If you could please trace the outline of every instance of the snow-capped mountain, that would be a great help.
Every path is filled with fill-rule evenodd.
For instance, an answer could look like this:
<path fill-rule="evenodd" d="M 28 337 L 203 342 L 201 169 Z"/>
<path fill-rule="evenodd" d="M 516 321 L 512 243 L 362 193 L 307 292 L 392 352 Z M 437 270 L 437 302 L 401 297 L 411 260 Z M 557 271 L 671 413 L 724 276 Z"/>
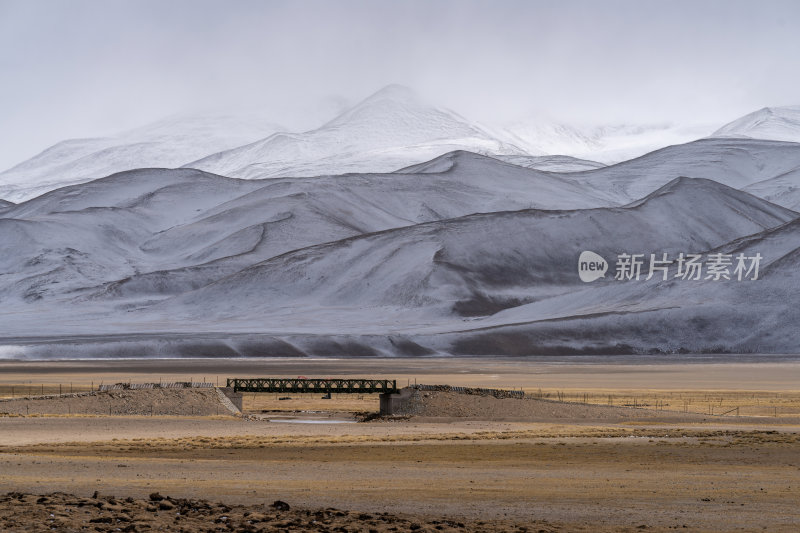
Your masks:
<path fill-rule="evenodd" d="M 406 87 L 393 85 L 384 88 L 317 129 L 303 133 L 277 133 L 257 142 L 212 155 L 184 165 L 218 174 L 248 179 L 290 176 L 300 177 L 360 172 L 388 172 L 456 150 L 465 150 L 482 154 L 531 155 L 510 143 L 499 140 L 454 112 L 426 104 Z"/>
<path fill-rule="evenodd" d="M 586 159 L 606 164 L 613 164 L 628 160 L 665 147 L 694 141 L 707 135 L 713 128 L 707 125 L 678 125 L 670 123 L 638 124 L 569 124 L 556 121 L 548 117 L 535 116 L 506 125 L 488 128 L 496 135 L 532 153 L 540 153 L 571 156 L 580 159 Z"/>
<path fill-rule="evenodd" d="M 346 173 L 389 172 L 436 158 L 457 149 L 493 156 L 518 165 L 553 172 L 577 172 L 595 169 L 671 145 L 681 144 L 708 134 L 702 127 L 679 127 L 669 124 L 566 125 L 545 117 L 532 117 L 507 125 L 484 125 L 467 119 L 454 112 L 425 103 L 410 89 L 392 84 L 346 110 L 319 128 L 301 133 L 285 131 L 256 114 L 230 116 L 224 115 L 178 116 L 110 137 L 66 140 L 0 174 L 0 199 L 19 202 L 59 187 L 100 178 L 126 169 L 162 167 L 188 167 L 245 179 L 338 175 Z M 793 139 L 800 138 L 796 107 L 763 109 L 719 130 L 716 135 L 726 138 L 759 137 Z M 634 190 L 627 200 L 646 194 L 679 174 L 670 174 L 657 183 Z M 759 181 L 775 177 L 761 172 Z"/>
<path fill-rule="evenodd" d="M 592 133 L 544 126 L 529 135 L 505 135 L 423 102 L 407 89 L 390 85 L 318 128 L 304 133 L 269 133 L 220 151 L 216 147 L 272 127 L 257 120 L 241 127 L 217 118 L 177 118 L 110 138 L 66 141 L 0 175 L 0 186 L 10 201 L 0 201 L 0 337 L 8 344 L 28 344 L 21 354 L 71 354 L 74 335 L 82 356 L 102 355 L 328 355 L 509 354 L 671 350 L 798 351 L 796 300 L 800 297 L 800 213 L 800 143 L 731 134 L 666 147 L 608 167 L 595 160 L 533 154 L 536 131 L 547 133 L 552 147 L 562 141 L 604 152 L 613 139 L 644 137 L 670 128 L 612 128 Z M 760 280 L 749 282 L 680 281 L 674 278 L 621 282 L 611 275 L 587 285 L 575 273 L 579 254 L 587 249 L 609 260 L 625 252 L 644 254 L 714 253 L 762 255 Z M 88 175 L 157 159 L 174 168 L 137 168 L 89 181 Z"/>
<path fill-rule="evenodd" d="M 766 107 L 746 115 L 723 126 L 714 132 L 710 137 L 721 137 L 748 138 L 795 142 L 800 142 L 800 106 L 785 106 L 783 107 Z"/>
<path fill-rule="evenodd" d="M 56 188 L 101 178 L 117 172 L 141 168 L 178 167 L 198 157 L 244 144 L 278 131 L 283 128 L 253 116 L 215 115 L 182 115 L 172 117 L 110 137 L 66 140 L 47 149 L 30 159 L 0 173 L 0 198 L 12 201 L 22 201 Z"/>

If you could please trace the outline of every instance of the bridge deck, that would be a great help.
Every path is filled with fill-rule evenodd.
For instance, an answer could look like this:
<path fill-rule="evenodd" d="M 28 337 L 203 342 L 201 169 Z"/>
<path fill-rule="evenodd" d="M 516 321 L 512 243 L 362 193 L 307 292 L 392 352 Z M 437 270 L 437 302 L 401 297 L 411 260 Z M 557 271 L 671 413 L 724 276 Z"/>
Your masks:
<path fill-rule="evenodd" d="M 396 380 L 349 379 L 300 378 L 295 379 L 283 378 L 227 378 L 227 386 L 237 392 L 296 393 L 355 393 L 359 394 L 378 393 L 397 393 Z"/>

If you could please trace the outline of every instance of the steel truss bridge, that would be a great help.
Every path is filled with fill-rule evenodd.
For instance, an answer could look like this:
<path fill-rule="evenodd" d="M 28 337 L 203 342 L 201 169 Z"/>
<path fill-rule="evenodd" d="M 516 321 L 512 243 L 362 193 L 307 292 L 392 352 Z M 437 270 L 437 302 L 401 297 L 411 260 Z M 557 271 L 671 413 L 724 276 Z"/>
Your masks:
<path fill-rule="evenodd" d="M 227 378 L 227 387 L 232 388 L 234 392 L 275 393 L 343 393 L 358 394 L 381 393 L 397 393 L 396 380 L 346 379 L 299 378 L 295 379 L 281 378 Z"/>

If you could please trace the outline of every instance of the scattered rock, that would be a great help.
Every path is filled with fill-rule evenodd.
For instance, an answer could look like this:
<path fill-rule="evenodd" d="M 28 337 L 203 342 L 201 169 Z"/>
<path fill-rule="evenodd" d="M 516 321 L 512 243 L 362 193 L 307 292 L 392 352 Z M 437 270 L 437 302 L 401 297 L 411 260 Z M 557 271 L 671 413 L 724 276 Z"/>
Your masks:
<path fill-rule="evenodd" d="M 441 531 L 451 533 L 467 531 L 518 532 L 522 531 L 519 525 L 505 522 L 486 523 L 470 522 L 462 524 L 444 520 L 411 519 L 383 512 L 377 513 L 352 512 L 330 508 L 323 510 L 292 509 L 288 503 L 278 500 L 267 507 L 217 504 L 202 500 L 170 498 L 154 492 L 147 501 L 128 497 L 118 500 L 110 496 L 102 497 L 96 492 L 92 500 L 62 493 L 35 495 L 14 492 L 0 496 L 0 531 L 86 531 L 136 533 L 155 532 L 174 533 L 194 531 L 249 533 L 272 531 L 287 531 L 303 533 L 370 531 L 377 533 L 383 531 Z M 46 505 L 48 521 L 41 527 L 36 518 L 42 515 L 42 505 Z"/>
<path fill-rule="evenodd" d="M 288 511 L 290 510 L 290 506 L 289 504 L 285 502 L 280 500 L 277 500 L 273 502 L 270 507 L 280 511 Z"/>

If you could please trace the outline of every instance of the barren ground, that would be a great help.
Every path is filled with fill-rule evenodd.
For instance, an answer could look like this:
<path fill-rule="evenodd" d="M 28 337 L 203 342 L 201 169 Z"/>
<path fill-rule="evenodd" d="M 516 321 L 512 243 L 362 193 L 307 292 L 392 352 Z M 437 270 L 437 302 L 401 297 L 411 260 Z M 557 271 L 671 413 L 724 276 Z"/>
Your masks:
<path fill-rule="evenodd" d="M 75 496 L 54 495 L 38 503 L 38 496 L 0 497 L 0 530 L 8 531 L 92 530 L 165 531 L 331 531 L 343 527 L 350 531 L 520 531 L 626 531 L 682 529 L 694 531 L 797 531 L 800 525 L 800 423 L 792 406 L 781 416 L 712 416 L 665 410 L 651 411 L 521 399 L 535 407 L 524 420 L 486 398 L 455 402 L 445 394 L 434 393 L 422 399 L 427 415 L 402 420 L 339 424 L 363 404 L 377 406 L 376 399 L 295 399 L 284 402 L 268 396 L 246 398 L 257 417 L 245 420 L 224 416 L 0 416 L 0 493 L 12 491 L 38 495 L 61 491 Z M 744 394 L 748 376 L 753 390 L 790 398 L 797 369 L 790 365 L 778 369 L 691 367 L 692 382 L 722 386 L 691 389 L 681 380 L 679 389 L 697 395 Z M 594 382 L 583 367 L 575 370 L 588 389 L 619 392 L 601 379 L 625 372 L 594 366 Z M 456 373 L 434 381 L 500 387 L 503 380 L 482 380 L 475 372 L 466 376 Z M 176 509 L 147 510 L 152 492 L 170 496 Z M 333 421 L 318 413 L 294 413 L 304 403 L 338 412 Z M 538 369 L 527 363 L 517 363 L 518 382 Z M 291 511 L 278 511 L 268 506 L 277 499 L 290 503 Z M 651 394 L 647 374 L 639 374 L 638 389 Z M 294 416 L 324 423 L 285 423 Z M 655 369 L 652 382 L 660 382 L 664 369 Z M 314 514 L 332 506 L 342 513 Z M 0 380 L 13 380 L 17 374 L 3 372 Z M 180 499 L 222 501 L 189 504 Z M 74 381 L 91 379 L 71 372 Z M 336 371 L 336 362 L 329 362 L 331 375 Z M 729 383 L 720 382 L 720 374 L 729 376 Z M 58 364 L 47 370 L 56 376 Z M 186 513 L 175 521 L 182 505 Z M 433 361 L 431 371 L 444 363 Z"/>

